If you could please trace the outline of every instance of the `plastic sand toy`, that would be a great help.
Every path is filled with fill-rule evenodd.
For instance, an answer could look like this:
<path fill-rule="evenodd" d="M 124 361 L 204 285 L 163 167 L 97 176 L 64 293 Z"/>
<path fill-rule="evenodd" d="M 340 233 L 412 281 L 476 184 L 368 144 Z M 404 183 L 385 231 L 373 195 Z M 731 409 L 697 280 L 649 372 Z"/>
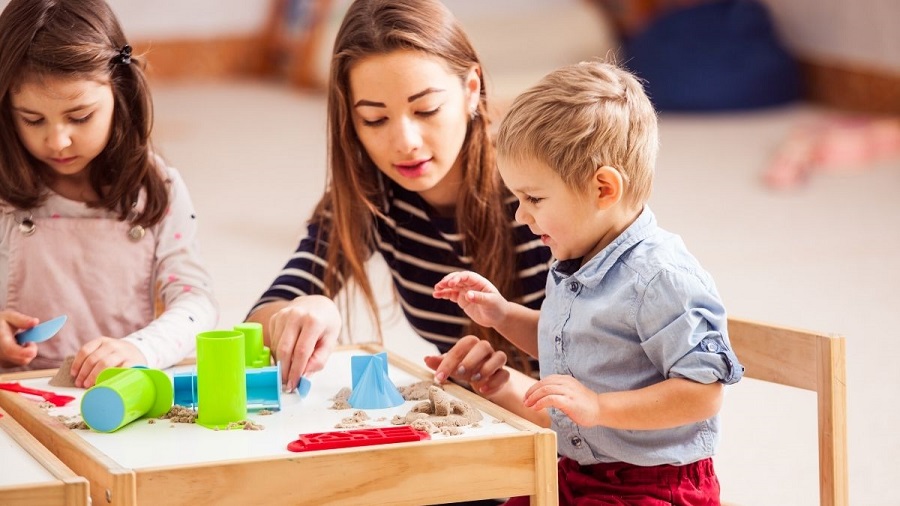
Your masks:
<path fill-rule="evenodd" d="M 288 444 L 287 449 L 294 452 L 316 451 L 320 450 L 355 447 L 426 440 L 430 439 L 430 435 L 426 432 L 414 429 L 409 425 L 395 427 L 364 429 L 360 429 L 301 434 L 298 439 Z"/>
<path fill-rule="evenodd" d="M 197 334 L 197 409 L 198 413 L 197 424 L 214 429 L 229 429 L 236 422 L 245 419 L 247 412 L 247 393 L 244 333 L 233 330 L 215 330 Z"/>
<path fill-rule="evenodd" d="M 375 355 L 351 356 L 352 389 L 348 402 L 354 409 L 382 409 L 401 405 L 404 401 L 403 397 L 388 376 L 388 362 L 387 353 L 383 352 Z"/>
<path fill-rule="evenodd" d="M 245 338 L 245 352 L 246 356 L 245 365 L 249 368 L 258 368 L 270 366 L 271 360 L 271 353 L 269 348 L 264 346 L 263 331 L 261 324 L 253 322 L 245 322 L 234 326 L 234 330 L 242 332 Z"/>
<path fill-rule="evenodd" d="M 245 369 L 245 376 L 247 403 L 247 409 L 266 409 L 281 410 L 281 374 L 280 363 L 273 366 Z M 178 405 L 196 409 L 198 405 L 197 371 L 175 373 L 173 378 L 174 384 L 174 403 Z"/>
<path fill-rule="evenodd" d="M 87 425 L 92 429 L 99 432 L 113 432 L 139 418 L 146 417 L 158 417 L 168 412 L 173 402 L 173 390 L 172 383 L 168 375 L 160 370 L 135 367 L 133 368 L 107 368 L 99 374 L 96 385 L 87 390 L 82 398 L 80 407 L 82 417 Z"/>

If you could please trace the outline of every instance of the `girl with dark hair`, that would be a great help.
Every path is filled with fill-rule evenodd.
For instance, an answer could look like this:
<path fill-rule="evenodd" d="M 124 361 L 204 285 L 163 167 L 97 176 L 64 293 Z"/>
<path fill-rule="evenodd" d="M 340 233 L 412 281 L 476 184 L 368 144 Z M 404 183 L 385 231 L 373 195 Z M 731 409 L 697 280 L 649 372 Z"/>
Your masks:
<path fill-rule="evenodd" d="M 210 277 L 197 252 L 195 212 L 181 175 L 153 154 L 151 145 L 152 105 L 140 58 L 132 53 L 113 11 L 103 0 L 12 0 L 0 15 L 0 133 L 0 369 L 59 367 L 66 357 L 74 356 L 71 372 L 77 386 L 91 387 L 99 372 L 108 367 L 141 365 L 165 369 L 193 352 L 196 333 L 215 326 L 218 310 L 211 293 Z M 57 336 L 43 343 L 17 344 L 16 333 L 63 313 L 69 319 Z"/>

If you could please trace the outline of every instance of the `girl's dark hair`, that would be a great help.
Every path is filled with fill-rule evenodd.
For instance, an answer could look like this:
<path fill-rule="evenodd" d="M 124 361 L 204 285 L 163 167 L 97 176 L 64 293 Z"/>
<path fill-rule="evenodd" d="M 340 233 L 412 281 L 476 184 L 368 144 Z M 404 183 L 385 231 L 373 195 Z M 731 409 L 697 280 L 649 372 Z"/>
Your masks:
<path fill-rule="evenodd" d="M 140 59 L 134 56 L 125 57 L 126 39 L 116 17 L 105 0 L 12 0 L 0 15 L 0 124 L 5 125 L 0 131 L 0 198 L 18 209 L 29 209 L 40 205 L 47 196 L 42 174 L 51 169 L 31 155 L 22 144 L 14 127 L 10 95 L 26 80 L 48 78 L 87 79 L 110 83 L 114 98 L 114 113 L 109 140 L 105 148 L 89 165 L 90 184 L 100 199 L 88 205 L 117 212 L 121 221 L 128 218 L 142 188 L 146 190 L 146 200 L 141 214 L 134 219 L 135 223 L 147 226 L 159 223 L 168 208 L 168 196 L 164 176 L 153 157 L 150 141 L 152 125 L 152 102 Z"/>
<path fill-rule="evenodd" d="M 410 50 L 441 58 L 451 70 L 459 76 L 461 85 L 474 67 L 482 78 L 479 102 L 459 155 L 464 178 L 456 209 L 457 230 L 464 238 L 464 250 L 471 256 L 474 269 L 491 280 L 506 297 L 513 299 L 521 293 L 516 268 L 513 232 L 504 202 L 505 191 L 495 167 L 495 154 L 489 130 L 487 102 L 481 65 L 476 52 L 458 22 L 442 3 L 434 0 L 357 0 L 350 6 L 337 35 L 333 50 L 328 91 L 328 138 L 329 186 L 312 219 L 328 219 L 330 234 L 326 255 L 329 267 L 325 277 L 326 295 L 335 296 L 344 281 L 353 278 L 360 288 L 377 323 L 378 313 L 364 263 L 375 248 L 373 216 L 382 211 L 383 188 L 379 180 L 380 174 L 356 134 L 351 117 L 349 75 L 354 65 L 367 56 L 387 54 L 399 50 Z M 494 331 L 473 324 L 466 331 L 489 340 L 498 348 L 511 351 L 509 343 Z"/>

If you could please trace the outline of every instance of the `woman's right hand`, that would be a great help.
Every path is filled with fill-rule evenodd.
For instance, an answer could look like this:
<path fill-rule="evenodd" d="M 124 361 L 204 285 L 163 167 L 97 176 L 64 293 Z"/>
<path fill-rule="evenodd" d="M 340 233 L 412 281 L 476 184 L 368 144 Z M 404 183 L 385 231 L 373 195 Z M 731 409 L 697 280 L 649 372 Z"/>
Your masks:
<path fill-rule="evenodd" d="M 337 343 L 342 323 L 340 314 L 334 301 L 321 295 L 309 295 L 296 298 L 271 316 L 266 327 L 270 347 L 275 354 L 276 360 L 281 362 L 281 371 L 284 391 L 289 392 L 295 389 L 301 377 L 321 370 Z"/>
<path fill-rule="evenodd" d="M 38 349 L 36 343 L 28 343 L 22 346 L 17 342 L 15 336 L 18 331 L 31 328 L 39 323 L 39 319 L 11 310 L 1 310 L 0 315 L 0 366 L 7 367 L 23 366 L 29 364 L 37 355 Z"/>

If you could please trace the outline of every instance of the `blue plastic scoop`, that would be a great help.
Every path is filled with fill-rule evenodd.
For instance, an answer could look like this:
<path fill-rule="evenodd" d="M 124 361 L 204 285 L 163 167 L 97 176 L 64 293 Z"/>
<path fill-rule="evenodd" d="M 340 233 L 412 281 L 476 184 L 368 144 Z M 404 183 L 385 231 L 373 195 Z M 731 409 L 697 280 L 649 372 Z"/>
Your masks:
<path fill-rule="evenodd" d="M 311 383 L 309 379 L 304 376 L 301 376 L 296 389 L 297 392 L 301 398 L 305 398 L 308 394 L 311 388 Z"/>
<path fill-rule="evenodd" d="M 39 343 L 47 340 L 56 335 L 63 326 L 67 320 L 67 315 L 62 315 L 38 324 L 38 325 L 19 333 L 15 336 L 18 343 L 21 345 L 31 342 Z"/>

